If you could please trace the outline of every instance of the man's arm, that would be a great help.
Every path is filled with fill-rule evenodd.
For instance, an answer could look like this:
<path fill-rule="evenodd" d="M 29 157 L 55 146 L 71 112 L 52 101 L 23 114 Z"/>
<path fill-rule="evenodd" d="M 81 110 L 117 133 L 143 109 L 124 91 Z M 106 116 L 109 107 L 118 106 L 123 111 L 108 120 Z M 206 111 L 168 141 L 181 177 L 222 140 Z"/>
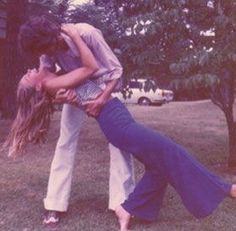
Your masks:
<path fill-rule="evenodd" d="M 106 42 L 102 35 L 101 31 L 88 24 L 85 24 L 86 28 L 84 32 L 79 31 L 80 30 L 79 25 L 81 24 L 77 24 L 77 28 L 79 32 L 94 55 L 98 64 L 100 68 L 98 70 L 92 77 L 98 77 L 101 82 L 106 83 L 106 87 L 101 95 L 95 100 L 88 104 L 86 111 L 90 116 L 97 116 L 104 105 L 110 97 L 112 92 L 119 89 L 121 85 L 121 77 L 123 69 L 119 61 Z"/>
<path fill-rule="evenodd" d="M 89 116 L 96 117 L 98 116 L 101 110 L 110 97 L 112 92 L 114 91 L 114 89 L 117 85 L 118 79 L 113 79 L 115 80 L 112 80 L 108 83 L 107 83 L 106 87 L 101 95 L 96 99 L 86 104 L 86 107 L 85 111 Z"/>

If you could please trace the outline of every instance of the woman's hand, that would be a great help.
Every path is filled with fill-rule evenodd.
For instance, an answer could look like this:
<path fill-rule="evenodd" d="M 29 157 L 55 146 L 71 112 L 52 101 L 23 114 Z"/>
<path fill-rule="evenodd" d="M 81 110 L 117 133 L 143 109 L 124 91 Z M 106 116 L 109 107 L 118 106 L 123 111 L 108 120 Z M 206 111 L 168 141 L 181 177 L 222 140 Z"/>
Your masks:
<path fill-rule="evenodd" d="M 75 26 L 76 25 L 70 24 L 63 24 L 61 27 L 62 32 L 66 34 L 67 35 L 72 38 L 76 37 L 80 37 L 78 32 Z"/>

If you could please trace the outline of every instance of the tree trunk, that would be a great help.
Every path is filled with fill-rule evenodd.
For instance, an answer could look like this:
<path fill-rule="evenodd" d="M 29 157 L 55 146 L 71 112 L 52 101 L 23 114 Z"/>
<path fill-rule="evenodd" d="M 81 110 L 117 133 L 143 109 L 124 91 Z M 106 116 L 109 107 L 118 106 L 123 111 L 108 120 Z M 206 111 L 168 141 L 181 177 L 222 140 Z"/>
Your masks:
<path fill-rule="evenodd" d="M 215 104 L 224 112 L 226 119 L 228 131 L 229 149 L 228 166 L 231 167 L 236 167 L 236 123 L 234 120 L 233 108 L 234 102 L 234 89 L 235 79 L 234 81 L 233 73 L 229 70 L 222 70 L 221 75 L 221 84 L 213 86 L 212 85 L 211 92 L 211 98 L 214 104 Z"/>
<path fill-rule="evenodd" d="M 228 129 L 229 145 L 229 151 L 228 166 L 231 167 L 236 167 L 236 122 L 234 121 L 233 114 L 233 110 L 224 112 L 226 117 L 227 125 Z"/>
<path fill-rule="evenodd" d="M 9 118 L 14 116 L 16 107 L 15 99 L 17 82 L 19 78 L 23 73 L 23 69 L 24 63 L 23 65 L 22 60 L 20 57 L 19 50 L 17 46 L 17 36 L 20 25 L 25 18 L 26 14 L 26 9 L 28 1 L 24 0 L 19 1 L 17 0 L 7 1 L 6 7 L 7 17 L 7 26 L 6 39 L 6 43 L 3 63 L 4 61 L 3 82 L 3 86 L 4 94 L 3 92 L 2 113 L 3 118 Z"/>

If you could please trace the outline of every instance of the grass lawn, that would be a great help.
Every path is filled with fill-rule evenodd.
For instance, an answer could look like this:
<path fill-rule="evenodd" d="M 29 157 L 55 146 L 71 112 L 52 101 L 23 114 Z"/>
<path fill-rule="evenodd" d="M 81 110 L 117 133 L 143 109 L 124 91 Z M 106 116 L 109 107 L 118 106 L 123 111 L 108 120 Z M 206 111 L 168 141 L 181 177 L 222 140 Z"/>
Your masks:
<path fill-rule="evenodd" d="M 128 107 L 135 118 L 147 126 L 151 127 L 168 136 L 188 149 L 204 164 L 213 171 L 222 176 L 231 182 L 236 182 L 236 171 L 227 169 L 227 157 L 228 153 L 226 124 L 223 113 L 209 101 L 200 101 L 196 102 L 175 102 L 159 107 L 144 107 L 133 105 Z M 54 113 L 47 143 L 43 145 L 32 145 L 27 148 L 25 156 L 14 161 L 8 159 L 5 152 L 0 152 L 0 164 L 1 168 L 0 181 L 0 231 L 39 231 L 44 230 L 41 224 L 42 220 L 43 208 L 42 200 L 46 193 L 46 190 L 50 164 L 59 132 L 59 125 L 60 113 Z M 95 121 L 89 118 L 83 128 L 76 158 L 69 211 L 63 216 L 58 231 L 112 231 L 118 230 L 118 224 L 114 215 L 107 209 L 108 197 L 109 157 L 107 142 Z M 236 200 L 226 199 L 212 215 L 202 220 L 195 219 L 187 212 L 181 203 L 180 198 L 170 186 L 165 197 L 159 220 L 153 223 L 144 224 L 137 221 L 132 223 L 132 230 L 137 231 L 219 231 L 236 231 Z M 2 142 L 8 131 L 11 121 L 0 121 L 0 142 Z M 143 169 L 139 163 L 135 162 L 137 179 L 141 176 Z"/>

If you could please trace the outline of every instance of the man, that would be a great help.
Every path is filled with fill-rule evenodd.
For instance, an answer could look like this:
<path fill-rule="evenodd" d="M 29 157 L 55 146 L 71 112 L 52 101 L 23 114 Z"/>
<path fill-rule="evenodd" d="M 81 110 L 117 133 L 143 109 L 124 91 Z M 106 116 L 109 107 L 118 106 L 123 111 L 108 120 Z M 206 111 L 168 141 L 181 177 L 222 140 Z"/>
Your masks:
<path fill-rule="evenodd" d="M 47 195 L 44 201 L 44 206 L 48 213 L 44 220 L 44 224 L 49 225 L 59 223 L 58 212 L 63 212 L 67 211 L 71 187 L 72 173 L 77 144 L 82 123 L 85 117 L 85 113 L 81 110 L 69 104 L 64 104 L 61 117 L 61 124 L 60 133 L 51 167 L 48 185 Z M 33 54 L 40 58 L 40 64 L 46 66 L 55 72 L 55 64 L 59 65 L 62 71 L 69 72 L 81 66 L 78 51 L 72 40 L 66 35 L 62 33 L 59 25 L 49 20 L 45 17 L 38 17 L 33 17 L 27 22 L 21 26 L 19 34 L 19 44 L 23 51 Z M 88 105 L 86 112 L 89 116 L 97 116 L 113 91 L 119 89 L 121 82 L 122 68 L 118 60 L 105 41 L 102 35 L 101 31 L 86 23 L 70 24 L 77 29 L 78 35 L 82 37 L 93 53 L 100 69 L 90 78 L 103 89 L 103 93 L 92 103 Z M 133 191 L 134 185 L 132 160 L 130 155 L 125 155 L 119 150 L 109 143 L 110 157 L 109 202 L 109 209 L 113 210 L 122 202 L 126 199 L 129 193 Z M 57 100 L 62 102 L 74 101 L 74 95 L 69 91 L 62 90 L 57 93 Z"/>

